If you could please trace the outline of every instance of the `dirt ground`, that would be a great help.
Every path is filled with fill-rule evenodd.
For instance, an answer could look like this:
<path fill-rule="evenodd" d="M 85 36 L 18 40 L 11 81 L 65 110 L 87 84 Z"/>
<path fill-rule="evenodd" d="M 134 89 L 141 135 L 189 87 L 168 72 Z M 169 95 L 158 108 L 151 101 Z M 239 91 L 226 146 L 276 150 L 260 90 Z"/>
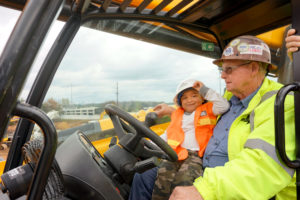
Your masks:
<path fill-rule="evenodd" d="M 2 159 L 6 160 L 8 152 L 9 152 L 9 148 L 3 148 L 5 149 L 0 149 L 0 155 L 1 159 Z"/>
<path fill-rule="evenodd" d="M 74 127 L 79 126 L 88 122 L 88 120 L 67 120 L 63 121 L 59 121 L 55 122 L 54 123 L 57 130 L 63 130 Z"/>

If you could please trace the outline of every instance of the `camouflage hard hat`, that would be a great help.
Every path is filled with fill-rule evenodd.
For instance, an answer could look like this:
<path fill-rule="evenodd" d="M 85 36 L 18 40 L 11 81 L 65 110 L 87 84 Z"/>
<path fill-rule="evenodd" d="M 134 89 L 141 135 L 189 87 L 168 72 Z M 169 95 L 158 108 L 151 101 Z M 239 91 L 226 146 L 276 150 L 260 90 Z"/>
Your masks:
<path fill-rule="evenodd" d="M 271 57 L 270 50 L 268 46 L 265 42 L 258 38 L 254 36 L 246 35 L 247 36 L 242 36 L 238 37 L 233 40 L 226 46 L 224 50 L 221 58 L 213 61 L 213 63 L 219 66 L 222 66 L 223 61 L 226 60 L 243 60 L 256 61 L 265 63 L 269 64 L 268 66 L 269 70 L 274 70 L 277 68 L 275 65 L 271 64 Z"/>

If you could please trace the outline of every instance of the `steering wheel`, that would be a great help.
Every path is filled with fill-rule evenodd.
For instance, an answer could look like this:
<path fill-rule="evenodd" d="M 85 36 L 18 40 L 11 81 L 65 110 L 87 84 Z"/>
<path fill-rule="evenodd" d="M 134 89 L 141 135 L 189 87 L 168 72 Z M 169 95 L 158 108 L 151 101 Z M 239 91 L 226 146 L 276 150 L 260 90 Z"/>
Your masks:
<path fill-rule="evenodd" d="M 116 106 L 111 104 L 107 104 L 104 109 L 111 119 L 118 137 L 119 137 L 119 144 L 123 147 L 128 151 L 139 157 L 151 157 L 155 156 L 175 162 L 178 158 L 176 152 L 159 136 L 154 132 L 128 113 Z M 148 138 L 155 144 L 153 144 L 144 138 Z M 129 125 L 125 124 L 126 121 Z M 126 128 L 127 132 L 123 129 Z M 141 145 L 143 146 L 141 149 Z"/>

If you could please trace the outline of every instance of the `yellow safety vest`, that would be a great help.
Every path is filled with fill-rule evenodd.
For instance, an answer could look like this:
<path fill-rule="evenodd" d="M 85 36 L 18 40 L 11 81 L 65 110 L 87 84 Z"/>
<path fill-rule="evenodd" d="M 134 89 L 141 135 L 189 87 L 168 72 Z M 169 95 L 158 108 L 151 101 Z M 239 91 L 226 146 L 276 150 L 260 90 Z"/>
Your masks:
<path fill-rule="evenodd" d="M 274 104 L 276 93 L 283 85 L 265 78 L 262 85 L 257 93 L 250 101 L 248 107 L 240 116 L 235 119 L 230 128 L 228 139 L 228 151 L 229 161 L 223 167 L 210 168 L 206 168 L 203 175 L 195 180 L 194 185 L 205 200 L 224 199 L 229 199 L 266 200 L 272 198 L 275 194 L 277 199 L 296 199 L 295 171 L 283 164 L 277 156 L 275 146 L 274 119 Z M 294 114 L 294 97 L 289 94 L 285 101 L 285 122 L 286 144 L 286 151 L 288 156 L 291 160 L 295 160 L 295 137 Z M 230 99 L 232 94 L 226 91 L 225 98 Z"/>

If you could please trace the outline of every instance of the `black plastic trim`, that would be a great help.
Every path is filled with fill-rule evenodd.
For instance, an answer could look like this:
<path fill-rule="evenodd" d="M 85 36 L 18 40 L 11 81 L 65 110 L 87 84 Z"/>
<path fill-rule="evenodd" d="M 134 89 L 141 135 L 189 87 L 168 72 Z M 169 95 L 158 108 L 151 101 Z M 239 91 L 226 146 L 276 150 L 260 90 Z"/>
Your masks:
<path fill-rule="evenodd" d="M 29 200 L 38 200 L 42 199 L 43 192 L 45 187 L 55 154 L 57 145 L 57 134 L 54 125 L 49 117 L 42 111 L 38 108 L 27 104 L 17 103 L 15 108 L 12 113 L 20 117 L 26 118 L 35 122 L 40 126 L 44 135 L 44 147 L 41 153 L 38 163 L 37 163 L 27 195 Z"/>

